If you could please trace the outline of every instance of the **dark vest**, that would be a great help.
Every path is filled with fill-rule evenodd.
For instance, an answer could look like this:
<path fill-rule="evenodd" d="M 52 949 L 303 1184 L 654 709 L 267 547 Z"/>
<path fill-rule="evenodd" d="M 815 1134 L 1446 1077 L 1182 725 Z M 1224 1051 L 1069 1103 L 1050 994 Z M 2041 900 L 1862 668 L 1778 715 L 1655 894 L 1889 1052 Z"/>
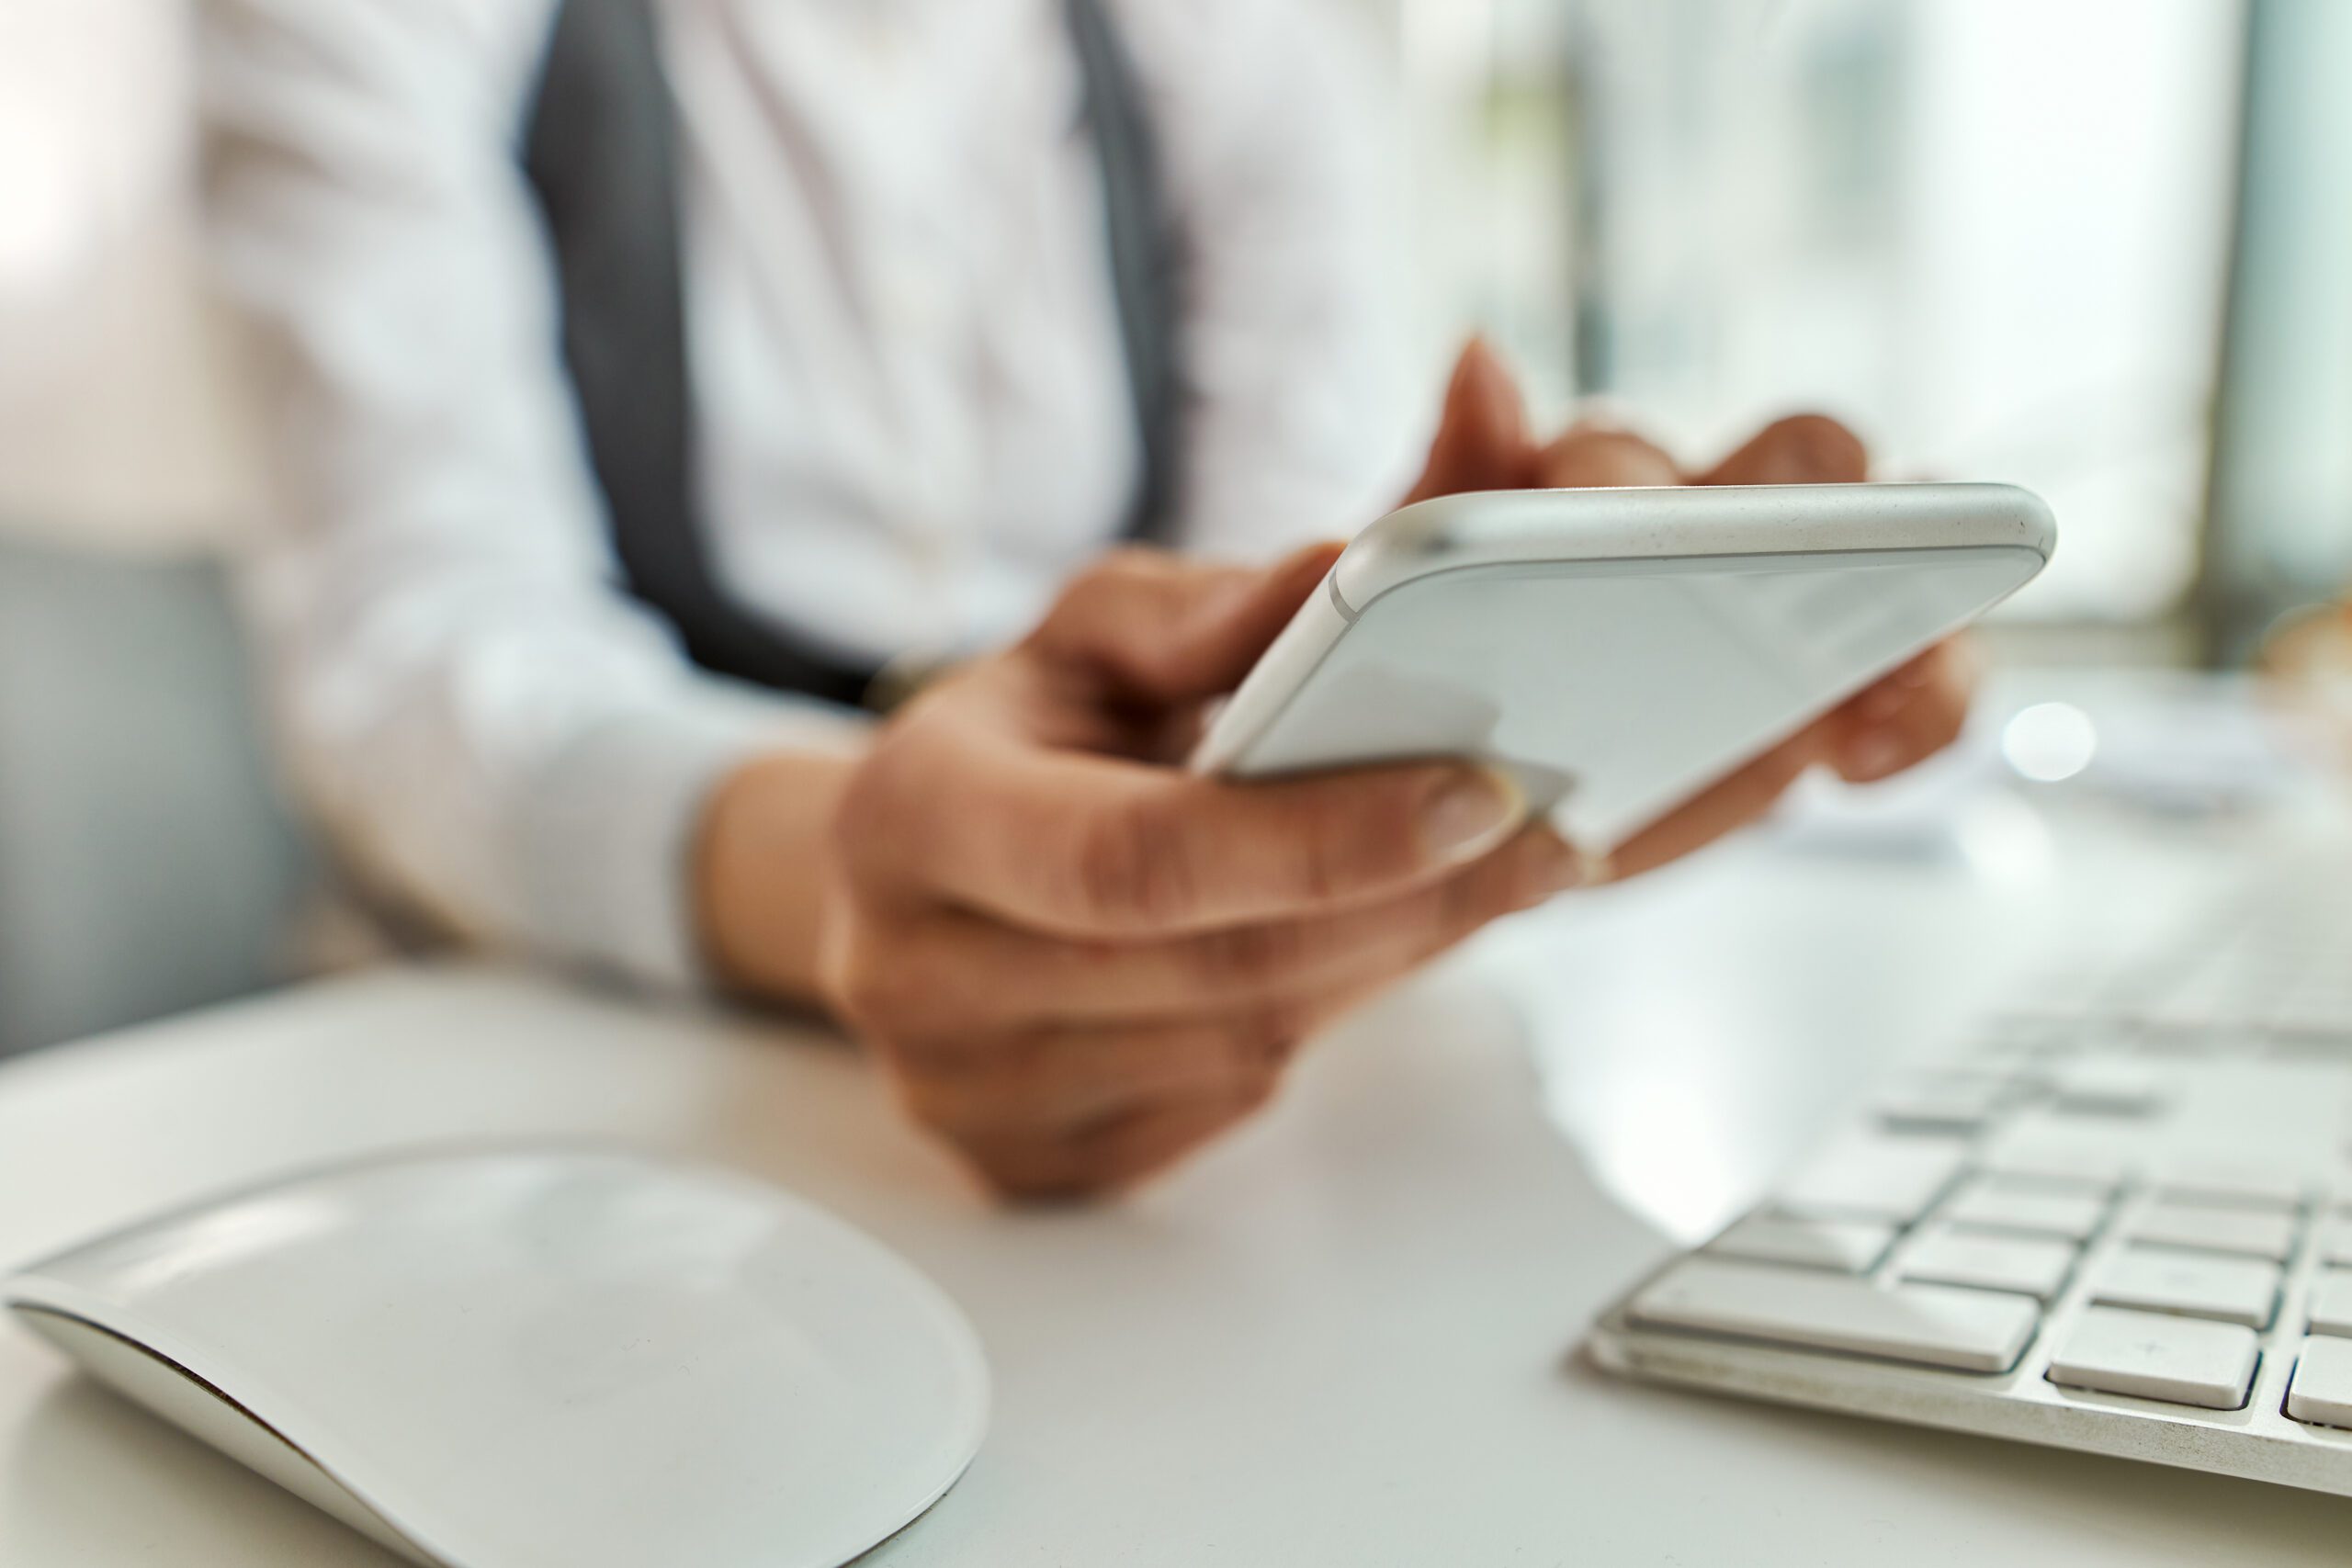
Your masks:
<path fill-rule="evenodd" d="M 697 520 L 692 376 L 687 359 L 677 184 L 677 118 L 660 58 L 649 0 L 561 0 L 521 148 L 524 166 L 543 212 L 561 305 L 561 343 L 591 461 L 605 497 L 614 551 L 629 592 L 670 620 L 696 664 L 741 680 L 853 705 L 867 700 L 876 671 L 847 664 L 732 598 L 715 574 Z M 1155 139 L 1128 57 L 1099 0 L 1066 0 L 1069 31 L 1085 82 L 1085 120 L 1104 179 L 1106 237 L 1145 472 L 1125 534 L 1142 540 L 1156 537 L 1171 513 L 1183 411 L 1176 338 L 1180 306 L 1177 259 Z"/>

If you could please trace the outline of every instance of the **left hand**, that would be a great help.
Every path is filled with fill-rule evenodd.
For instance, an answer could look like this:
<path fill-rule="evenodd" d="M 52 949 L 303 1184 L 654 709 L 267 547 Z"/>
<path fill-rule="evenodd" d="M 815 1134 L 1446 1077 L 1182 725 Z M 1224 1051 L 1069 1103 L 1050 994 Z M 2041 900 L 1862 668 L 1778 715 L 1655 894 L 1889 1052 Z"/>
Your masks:
<path fill-rule="evenodd" d="M 1852 431 L 1824 414 L 1800 414 L 1778 420 L 1713 467 L 1689 473 L 1658 446 L 1630 431 L 1598 422 L 1577 423 L 1544 446 L 1531 437 L 1518 389 L 1501 363 L 1483 343 L 1474 341 L 1460 357 L 1447 395 L 1446 414 L 1425 470 L 1408 501 L 1487 489 L 1855 483 L 1868 479 L 1867 449 Z M 1633 876 L 1679 858 L 1767 814 L 1791 784 L 1815 765 L 1826 765 L 1851 783 L 1873 782 L 1905 771 L 1951 744 L 1962 729 L 1976 681 L 1976 660 L 1966 638 L 1955 638 L 1929 650 L 1690 799 L 1615 849 L 1594 878 Z"/>

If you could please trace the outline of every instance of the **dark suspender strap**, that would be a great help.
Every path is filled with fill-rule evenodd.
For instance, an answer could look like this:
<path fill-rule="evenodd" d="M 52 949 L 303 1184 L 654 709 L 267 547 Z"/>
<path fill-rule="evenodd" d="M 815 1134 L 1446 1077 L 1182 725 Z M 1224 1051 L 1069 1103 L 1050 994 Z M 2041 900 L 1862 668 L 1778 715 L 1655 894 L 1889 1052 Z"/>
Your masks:
<path fill-rule="evenodd" d="M 736 605 L 718 582 L 697 526 L 676 182 L 676 121 L 645 0 L 564 0 L 555 21 L 523 162 L 544 209 L 562 304 L 562 343 L 593 465 L 604 493 L 616 554 L 630 591 L 672 621 L 695 662 L 736 678 L 844 704 L 860 702 L 869 675 L 814 653 Z"/>
<path fill-rule="evenodd" d="M 1098 0 L 1067 0 L 1069 28 L 1085 82 L 1085 118 L 1102 166 L 1107 233 L 1117 305 L 1142 457 L 1142 478 L 1127 530 L 1129 538 L 1163 541 L 1177 506 L 1185 392 L 1178 354 L 1182 254 L 1172 223 L 1155 126 L 1124 42 Z"/>
<path fill-rule="evenodd" d="M 677 183 L 677 122 L 647 0 L 562 0 L 555 19 L 523 148 L 523 166 L 542 207 L 561 300 L 561 339 L 592 464 L 605 496 L 616 555 L 630 592 L 671 620 L 696 664 L 739 679 L 851 705 L 866 700 L 876 671 L 843 664 L 734 602 L 717 578 L 696 518 L 691 374 L 687 357 Z M 1087 111 L 1103 173 L 1109 244 L 1144 462 L 1129 536 L 1154 536 L 1170 513 L 1182 407 L 1177 353 L 1177 254 L 1167 221 L 1157 151 L 1130 63 L 1098 0 L 1068 0 L 1072 38 L 1085 75 Z"/>

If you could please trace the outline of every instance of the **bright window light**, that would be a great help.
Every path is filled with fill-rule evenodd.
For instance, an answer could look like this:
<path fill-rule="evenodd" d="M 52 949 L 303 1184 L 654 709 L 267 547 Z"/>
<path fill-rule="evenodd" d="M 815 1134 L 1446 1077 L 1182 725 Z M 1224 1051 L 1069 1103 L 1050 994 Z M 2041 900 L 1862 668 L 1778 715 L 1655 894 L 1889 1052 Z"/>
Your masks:
<path fill-rule="evenodd" d="M 2071 703 L 2052 702 L 2028 706 L 2012 717 L 2003 731 L 2002 752 L 2008 764 L 2021 776 L 2040 783 L 2057 783 L 2079 774 L 2089 765 L 2097 750 L 2097 729 L 2087 714 Z"/>

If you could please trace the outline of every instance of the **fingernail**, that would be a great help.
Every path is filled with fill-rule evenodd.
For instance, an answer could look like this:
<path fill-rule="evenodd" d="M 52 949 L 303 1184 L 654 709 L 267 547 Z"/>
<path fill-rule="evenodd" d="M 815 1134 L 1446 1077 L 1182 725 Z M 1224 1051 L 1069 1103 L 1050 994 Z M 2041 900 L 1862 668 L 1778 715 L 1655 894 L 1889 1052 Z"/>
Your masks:
<path fill-rule="evenodd" d="M 1856 704 L 1856 714 L 1865 721 L 1878 721 L 1891 717 L 1907 705 L 1915 687 L 1900 682 L 1898 678 L 1891 678 L 1865 692 Z"/>
<path fill-rule="evenodd" d="M 1846 750 L 1846 773 L 1874 777 L 1893 771 L 1902 759 L 1901 748 L 1894 739 L 1883 734 L 1868 733 L 1852 742 Z"/>
<path fill-rule="evenodd" d="M 1513 781 L 1495 771 L 1477 769 L 1458 772 L 1441 784 L 1421 807 L 1421 828 L 1427 851 L 1441 863 L 1473 860 L 1496 846 L 1517 827 L 1524 813 L 1524 798 Z"/>

